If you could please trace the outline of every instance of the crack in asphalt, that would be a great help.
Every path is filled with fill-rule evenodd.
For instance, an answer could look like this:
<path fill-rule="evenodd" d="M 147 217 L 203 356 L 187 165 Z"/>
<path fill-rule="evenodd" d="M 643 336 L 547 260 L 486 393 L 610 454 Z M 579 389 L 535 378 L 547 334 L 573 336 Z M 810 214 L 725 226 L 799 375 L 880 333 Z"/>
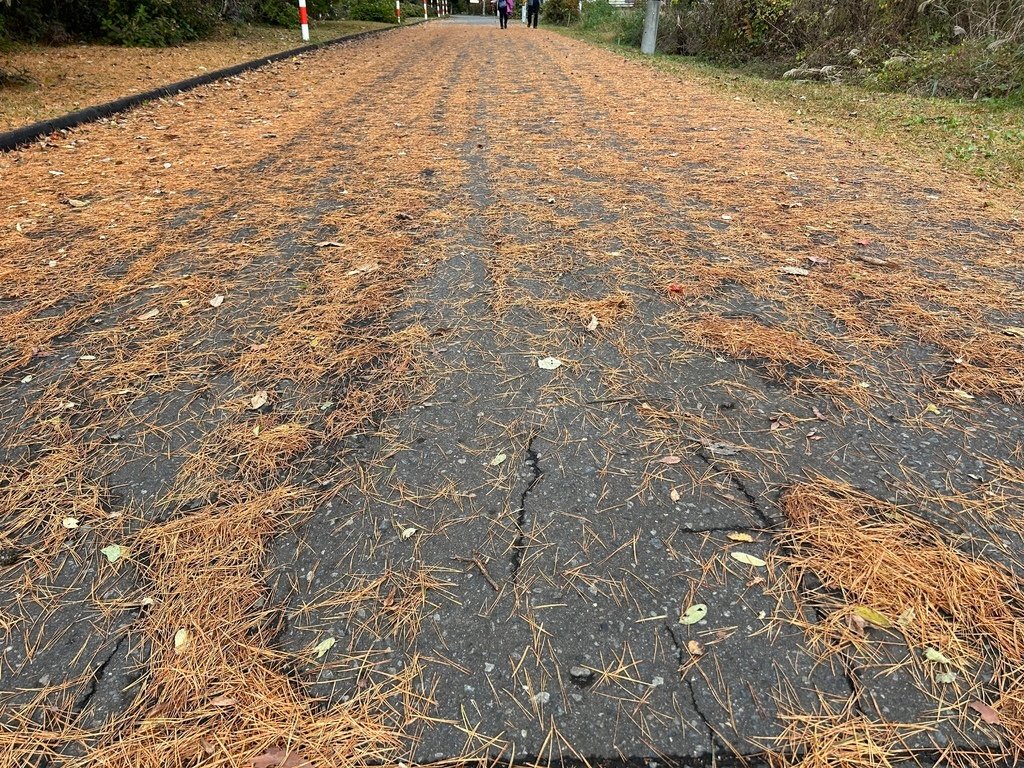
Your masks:
<path fill-rule="evenodd" d="M 691 703 L 696 713 L 704 725 L 706 729 L 709 741 L 712 747 L 712 757 L 714 754 L 714 740 L 715 734 L 710 722 L 705 715 L 698 704 L 694 688 L 691 680 L 684 678 L 680 678 L 689 692 Z"/>
<path fill-rule="evenodd" d="M 526 456 L 524 464 L 531 468 L 532 476 L 520 496 L 516 520 L 517 536 L 512 546 L 511 564 L 511 580 L 513 584 L 517 584 L 526 549 L 526 507 L 527 497 L 540 479 L 543 473 L 539 465 L 539 455 L 533 447 L 538 435 L 535 433 L 530 435 L 526 449 Z"/>
<path fill-rule="evenodd" d="M 711 747 L 711 752 L 705 756 L 709 761 L 701 764 L 714 766 L 719 765 L 715 748 L 715 732 L 710 722 L 699 706 L 693 685 L 691 680 L 680 676 L 681 682 L 685 684 L 690 696 L 690 701 L 694 710 L 704 725 L 708 738 L 708 742 Z M 674 627 L 667 623 L 663 627 L 676 651 L 678 665 L 681 670 L 684 663 L 684 645 L 677 636 Z"/>
<path fill-rule="evenodd" d="M 739 477 L 734 474 L 730 473 L 729 478 L 733 484 L 745 498 L 754 513 L 767 529 L 773 528 L 775 523 L 761 508 L 760 504 L 756 495 L 752 493 L 747 489 L 746 485 Z"/>
<path fill-rule="evenodd" d="M 676 651 L 677 661 L 681 668 L 684 662 L 682 645 L 676 635 L 672 625 L 666 623 L 663 628 L 670 638 L 672 644 Z"/>
<path fill-rule="evenodd" d="M 89 686 L 75 706 L 75 710 L 76 714 L 80 714 L 84 711 L 91 700 L 97 692 L 101 680 L 107 667 L 111 662 L 123 643 L 127 638 L 127 633 L 120 636 L 109 653 L 100 663 L 94 671 L 90 681 Z"/>
<path fill-rule="evenodd" d="M 772 529 L 777 524 L 761 508 L 757 496 L 749 491 L 741 479 L 734 473 L 726 469 L 726 474 L 736 490 L 740 492 L 758 520 L 762 523 L 764 529 Z M 694 453 L 710 467 L 717 470 L 721 468 L 713 458 L 709 456 L 704 449 L 697 449 Z"/>

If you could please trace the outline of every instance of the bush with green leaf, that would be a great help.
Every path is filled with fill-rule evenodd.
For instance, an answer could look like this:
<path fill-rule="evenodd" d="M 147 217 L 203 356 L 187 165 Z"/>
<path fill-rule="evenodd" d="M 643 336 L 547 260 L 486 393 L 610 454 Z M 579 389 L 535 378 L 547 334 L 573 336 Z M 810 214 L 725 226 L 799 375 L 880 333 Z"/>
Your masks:
<path fill-rule="evenodd" d="M 569 26 L 578 22 L 580 18 L 578 4 L 578 0 L 545 0 L 542 6 L 542 17 L 545 22 L 557 25 L 565 26 Z"/>
<path fill-rule="evenodd" d="M 586 30 L 611 29 L 619 25 L 623 10 L 611 5 L 610 0 L 584 0 L 580 23 L 581 28 Z"/>
<path fill-rule="evenodd" d="M 168 46 L 210 35 L 219 20 L 219 10 L 204 0 L 144 0 L 132 2 L 128 0 L 110 0 L 102 25 L 108 39 L 117 44 L 132 46 Z"/>
<path fill-rule="evenodd" d="M 352 0 L 348 6 L 348 18 L 353 20 L 379 22 L 395 22 L 395 10 L 393 0 Z"/>

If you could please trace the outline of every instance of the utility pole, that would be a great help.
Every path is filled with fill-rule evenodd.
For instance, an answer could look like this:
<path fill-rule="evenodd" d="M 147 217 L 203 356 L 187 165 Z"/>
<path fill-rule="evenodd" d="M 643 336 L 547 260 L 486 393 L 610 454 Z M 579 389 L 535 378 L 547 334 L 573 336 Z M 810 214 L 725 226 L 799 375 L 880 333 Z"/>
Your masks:
<path fill-rule="evenodd" d="M 308 16 L 306 4 L 306 0 L 298 0 L 299 14 L 301 33 L 301 39 L 305 42 L 310 41 L 308 21 Z"/>
<path fill-rule="evenodd" d="M 660 13 L 660 0 L 647 0 L 642 40 L 641 45 L 641 53 L 647 55 L 653 55 L 655 52 L 657 40 L 658 25 Z"/>

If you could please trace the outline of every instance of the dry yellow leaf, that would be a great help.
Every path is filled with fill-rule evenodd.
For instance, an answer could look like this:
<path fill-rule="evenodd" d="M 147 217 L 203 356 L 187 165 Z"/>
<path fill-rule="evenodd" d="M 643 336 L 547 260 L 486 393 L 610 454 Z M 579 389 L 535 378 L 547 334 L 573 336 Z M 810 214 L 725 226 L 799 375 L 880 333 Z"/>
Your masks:
<path fill-rule="evenodd" d="M 756 567 L 766 567 L 766 561 L 756 556 L 743 552 L 734 551 L 730 553 L 731 557 L 739 562 Z"/>

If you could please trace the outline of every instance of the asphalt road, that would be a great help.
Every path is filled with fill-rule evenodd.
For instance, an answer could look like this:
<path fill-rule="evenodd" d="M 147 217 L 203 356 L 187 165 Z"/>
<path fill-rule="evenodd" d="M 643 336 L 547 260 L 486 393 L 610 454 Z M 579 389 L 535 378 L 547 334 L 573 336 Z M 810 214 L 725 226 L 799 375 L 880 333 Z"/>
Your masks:
<path fill-rule="evenodd" d="M 1022 354 L 1018 255 L 1024 236 L 1013 200 L 909 159 L 789 123 L 783 111 L 665 75 L 550 32 L 463 17 L 320 52 L 151 106 L 0 159 L 5 222 L 2 366 L 4 663 L 0 674 L 12 759 L 65 764 L 169 764 L 198 750 L 200 764 L 247 764 L 281 744 L 319 766 L 326 760 L 596 759 L 711 766 L 768 759 L 787 765 L 830 740 L 922 766 L 947 755 L 992 766 L 1009 760 L 1012 737 L 970 707 L 1005 695 L 996 655 L 951 660 L 940 677 L 912 614 L 857 625 L 848 609 L 870 594 L 811 573 L 792 583 L 787 490 L 844 483 L 911 517 L 951 550 L 1020 577 Z M 316 724 L 326 711 L 377 724 L 374 751 Z M 259 717 L 246 718 L 246 691 L 278 690 Z M 957 616 L 949 636 L 964 643 L 971 615 Z"/>

